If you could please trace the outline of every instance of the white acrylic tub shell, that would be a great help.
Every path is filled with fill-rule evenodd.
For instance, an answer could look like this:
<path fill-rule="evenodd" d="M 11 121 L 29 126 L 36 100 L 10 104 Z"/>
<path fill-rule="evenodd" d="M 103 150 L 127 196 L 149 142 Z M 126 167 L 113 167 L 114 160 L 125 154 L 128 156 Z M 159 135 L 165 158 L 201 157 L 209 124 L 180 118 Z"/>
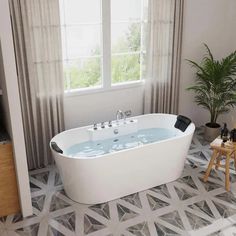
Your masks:
<path fill-rule="evenodd" d="M 152 143 L 99 156 L 86 158 L 74 157 L 69 157 L 58 153 L 51 149 L 57 166 L 59 170 L 66 193 L 73 200 L 81 203 L 90 204 L 95 204 L 105 202 L 147 189 L 176 180 L 181 175 L 195 128 L 192 122 L 184 132 L 174 128 L 177 117 L 176 115 L 164 114 L 149 114 L 140 116 L 132 117 L 138 120 L 138 129 L 159 128 L 166 128 L 175 130 L 176 136 L 172 138 Z M 61 133 L 55 136 L 52 141 L 56 142 L 61 149 L 64 150 L 73 145 L 79 143 L 84 142 L 89 140 L 89 135 L 87 131 L 91 126 L 73 129 Z"/>

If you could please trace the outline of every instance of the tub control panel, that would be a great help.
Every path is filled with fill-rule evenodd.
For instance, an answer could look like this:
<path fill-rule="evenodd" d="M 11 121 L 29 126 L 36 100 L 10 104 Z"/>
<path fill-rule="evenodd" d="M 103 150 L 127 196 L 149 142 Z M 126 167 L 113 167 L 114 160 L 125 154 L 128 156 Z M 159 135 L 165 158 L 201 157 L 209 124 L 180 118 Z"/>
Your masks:
<path fill-rule="evenodd" d="M 124 135 L 129 135 L 127 134 L 133 133 L 138 131 L 138 120 L 129 118 L 131 119 L 128 119 L 116 121 L 103 122 L 100 124 L 94 124 L 93 127 L 89 128 L 88 130 L 89 136 L 91 141 L 94 141 L 99 140 L 112 138 Z"/>

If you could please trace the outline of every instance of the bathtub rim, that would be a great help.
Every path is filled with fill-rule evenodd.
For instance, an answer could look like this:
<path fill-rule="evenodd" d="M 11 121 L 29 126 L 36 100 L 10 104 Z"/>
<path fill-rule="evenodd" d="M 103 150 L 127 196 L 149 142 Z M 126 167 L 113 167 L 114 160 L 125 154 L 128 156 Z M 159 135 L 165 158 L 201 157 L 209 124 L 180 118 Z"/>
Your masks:
<path fill-rule="evenodd" d="M 49 145 L 54 157 L 66 158 L 72 160 L 76 160 L 85 161 L 92 160 L 100 158 L 107 158 L 115 153 L 108 153 L 91 157 L 82 157 L 78 156 L 74 157 L 70 157 L 61 153 L 55 151 L 51 146 L 52 141 L 56 142 L 56 140 L 59 136 L 64 135 L 67 133 L 71 132 L 71 130 L 87 129 L 92 127 L 92 125 L 87 125 L 89 126 L 84 126 L 76 128 L 71 128 L 73 129 L 66 130 L 54 136 L 50 141 Z M 128 149 L 125 149 L 117 151 L 116 153 L 120 153 L 129 151 L 130 150 L 139 149 L 143 147 L 143 146 L 148 147 L 152 147 L 150 146 L 155 145 L 158 143 L 162 143 L 181 138 L 193 134 L 195 130 L 195 125 L 192 121 L 187 128 L 186 131 L 180 133 L 176 136 L 166 139 L 158 141 L 151 143 L 146 144 L 141 146 L 132 147 Z M 171 114 L 165 113 L 149 113 L 151 114 L 146 114 L 132 117 L 133 119 L 137 119 L 144 116 L 168 116 L 177 117 L 178 115 Z M 177 129 L 174 127 L 173 125 L 173 129 Z"/>

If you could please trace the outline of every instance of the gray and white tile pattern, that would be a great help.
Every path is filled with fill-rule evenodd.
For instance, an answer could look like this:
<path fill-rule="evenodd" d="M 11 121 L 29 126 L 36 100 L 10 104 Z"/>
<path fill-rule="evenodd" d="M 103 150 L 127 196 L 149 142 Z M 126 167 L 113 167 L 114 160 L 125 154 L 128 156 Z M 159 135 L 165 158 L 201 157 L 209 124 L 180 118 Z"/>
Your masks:
<path fill-rule="evenodd" d="M 212 171 L 208 183 L 203 183 L 202 179 L 211 154 L 208 143 L 203 140 L 201 131 L 199 128 L 194 136 L 182 176 L 176 181 L 149 189 L 145 191 L 126 196 L 116 200 L 101 204 L 93 205 L 85 205 L 74 202 L 67 197 L 64 191 L 57 169 L 53 166 L 33 171 L 30 174 L 30 179 L 33 209 L 34 215 L 30 217 L 24 218 L 19 214 L 0 218 L 0 236 L 7 236 L 81 236 L 83 235 L 94 236 L 172 236 L 179 235 L 202 236 L 206 235 L 211 236 L 231 236 L 236 235 L 236 191 L 236 173 L 232 164 L 231 175 L 231 192 L 226 192 L 224 188 L 224 173 L 221 171 Z"/>

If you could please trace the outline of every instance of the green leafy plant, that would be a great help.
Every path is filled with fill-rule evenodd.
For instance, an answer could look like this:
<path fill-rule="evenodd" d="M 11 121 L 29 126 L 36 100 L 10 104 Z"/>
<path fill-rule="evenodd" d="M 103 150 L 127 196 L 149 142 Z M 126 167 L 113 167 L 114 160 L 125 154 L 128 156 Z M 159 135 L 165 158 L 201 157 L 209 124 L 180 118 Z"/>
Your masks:
<path fill-rule="evenodd" d="M 226 57 L 220 60 L 215 60 L 208 46 L 204 44 L 207 52 L 200 64 L 197 63 L 191 60 L 187 60 L 190 64 L 196 71 L 196 78 L 195 80 L 196 84 L 186 89 L 195 91 L 195 102 L 202 107 L 208 110 L 210 114 L 210 123 L 208 123 L 208 127 L 217 127 L 217 119 L 220 114 L 226 113 L 230 111 L 230 109 L 236 105 L 236 51 L 232 53 Z"/>

